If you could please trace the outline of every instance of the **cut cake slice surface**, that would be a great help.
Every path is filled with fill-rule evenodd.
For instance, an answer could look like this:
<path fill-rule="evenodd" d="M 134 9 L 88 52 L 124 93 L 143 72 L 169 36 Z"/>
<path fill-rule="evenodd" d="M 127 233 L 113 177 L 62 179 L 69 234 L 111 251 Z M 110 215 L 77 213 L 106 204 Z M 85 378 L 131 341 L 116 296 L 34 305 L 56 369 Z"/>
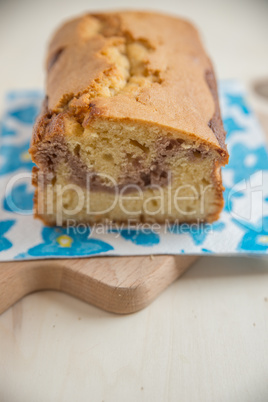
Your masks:
<path fill-rule="evenodd" d="M 228 154 L 225 143 L 225 134 L 220 113 L 216 82 L 212 65 L 202 46 L 196 29 L 187 21 L 156 13 L 134 12 L 117 12 L 119 13 L 89 14 L 65 23 L 55 34 L 50 44 L 47 59 L 47 94 L 42 111 L 35 125 L 30 152 L 36 165 L 33 172 L 33 181 L 36 187 L 35 204 L 35 215 L 49 225 L 67 225 L 72 221 L 76 224 L 110 221 L 118 223 L 139 222 L 159 223 L 213 221 L 218 218 L 223 206 L 221 169 L 228 161 Z"/>

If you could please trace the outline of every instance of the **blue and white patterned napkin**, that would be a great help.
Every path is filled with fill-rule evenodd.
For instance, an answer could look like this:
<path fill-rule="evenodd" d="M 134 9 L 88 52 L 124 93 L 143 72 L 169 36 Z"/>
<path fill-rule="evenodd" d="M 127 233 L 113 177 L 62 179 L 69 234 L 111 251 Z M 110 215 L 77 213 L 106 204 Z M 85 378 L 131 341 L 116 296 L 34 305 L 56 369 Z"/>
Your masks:
<path fill-rule="evenodd" d="M 45 227 L 39 220 L 33 220 L 32 213 L 33 188 L 30 183 L 32 164 L 28 151 L 33 122 L 40 108 L 43 95 L 40 91 L 12 91 L 7 94 L 1 127 L 0 144 L 0 261 L 46 258 L 80 257 L 102 255 L 191 254 L 205 254 L 209 253 L 222 255 L 253 254 L 268 254 L 268 157 L 264 136 L 257 120 L 246 102 L 243 87 L 234 80 L 220 83 L 220 98 L 225 128 L 228 132 L 227 139 L 230 161 L 223 171 L 226 204 L 220 220 L 211 225 L 189 225 L 163 227 L 159 230 L 146 227 L 109 229 L 87 228 L 78 232 L 72 229 L 52 228 Z"/>

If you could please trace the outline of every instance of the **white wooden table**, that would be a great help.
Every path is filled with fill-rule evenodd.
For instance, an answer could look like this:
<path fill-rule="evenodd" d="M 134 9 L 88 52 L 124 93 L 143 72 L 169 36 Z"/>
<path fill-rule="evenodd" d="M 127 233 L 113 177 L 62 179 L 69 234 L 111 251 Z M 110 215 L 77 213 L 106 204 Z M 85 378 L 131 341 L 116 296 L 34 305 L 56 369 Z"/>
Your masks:
<path fill-rule="evenodd" d="M 201 258 L 180 280 L 175 283 L 145 310 L 131 316 L 117 316 L 109 314 L 62 294 L 47 292 L 31 295 L 0 316 L 0 402 L 101 401 L 120 401 L 241 402 L 268 402 L 268 265 L 266 259 L 228 258 Z M 268 76 L 268 26 L 267 21 L 268 3 L 263 1 L 211 1 L 157 1 L 135 0 L 135 7 L 160 9 L 186 16 L 197 22 L 202 32 L 208 49 L 215 63 L 219 78 L 240 78 L 248 87 L 252 104 L 259 113 L 263 121 L 268 120 L 268 103 L 254 95 L 251 86 L 254 80 Z M 125 1 L 67 1 L 11 0 L 0 3 L 0 41 L 1 45 L 0 108 L 4 105 L 2 98 L 5 91 L 11 88 L 35 88 L 41 86 L 44 76 L 41 69 L 47 37 L 62 19 L 85 10 L 128 6 Z"/>

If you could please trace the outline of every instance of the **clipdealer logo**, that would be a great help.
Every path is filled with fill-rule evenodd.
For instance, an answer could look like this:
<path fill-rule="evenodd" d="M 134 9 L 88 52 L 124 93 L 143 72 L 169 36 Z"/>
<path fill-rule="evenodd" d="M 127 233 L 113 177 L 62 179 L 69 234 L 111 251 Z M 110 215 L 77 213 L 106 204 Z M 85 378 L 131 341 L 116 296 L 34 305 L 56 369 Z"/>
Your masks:
<path fill-rule="evenodd" d="M 85 188 L 73 183 L 69 183 L 65 185 L 48 183 L 42 174 L 37 175 L 39 194 L 35 212 L 39 215 L 55 215 L 57 219 L 56 224 L 60 226 L 67 221 L 72 228 L 80 223 L 74 219 L 81 213 L 94 217 L 103 217 L 103 226 L 107 220 L 106 216 L 116 208 L 127 218 L 127 226 L 133 225 L 135 218 L 143 214 L 153 217 L 160 214 L 170 214 L 175 211 L 181 216 L 186 217 L 190 221 L 191 215 L 204 213 L 207 197 L 213 188 L 212 184 L 197 187 L 189 184 L 178 186 L 174 192 L 171 186 L 171 175 L 169 171 L 168 178 L 168 183 L 165 187 L 154 184 L 146 188 L 150 193 L 145 196 L 144 189 L 136 184 L 129 184 L 122 186 L 118 186 L 114 178 L 106 174 L 88 174 Z M 229 213 L 232 218 L 243 222 L 244 226 L 251 225 L 263 210 L 263 171 L 257 171 L 247 181 L 243 180 L 228 190 L 226 205 Z M 19 215 L 32 215 L 32 209 L 21 208 L 18 201 L 14 196 L 14 188 L 20 183 L 27 183 L 29 189 L 33 174 L 27 172 L 14 175 L 8 182 L 5 191 L 5 200 L 10 210 Z M 92 195 L 97 195 L 94 186 L 97 177 L 99 182 L 108 189 L 106 193 L 102 192 L 105 203 L 101 200 L 93 205 L 91 201 Z M 237 204 L 238 195 L 243 193 L 243 201 L 240 197 Z M 165 225 L 169 224 L 167 219 Z M 153 223 L 149 226 L 152 228 Z"/>

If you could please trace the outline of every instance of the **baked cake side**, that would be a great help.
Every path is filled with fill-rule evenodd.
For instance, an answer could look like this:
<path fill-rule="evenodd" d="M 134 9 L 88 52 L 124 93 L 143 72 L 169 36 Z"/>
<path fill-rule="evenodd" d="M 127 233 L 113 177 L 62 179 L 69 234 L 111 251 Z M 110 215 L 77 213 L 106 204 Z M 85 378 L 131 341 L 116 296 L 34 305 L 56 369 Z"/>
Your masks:
<path fill-rule="evenodd" d="M 49 225 L 66 225 L 70 219 L 85 223 L 102 222 L 107 219 L 116 222 L 178 222 L 214 221 L 218 218 L 223 206 L 221 168 L 228 160 L 224 131 L 220 113 L 216 82 L 212 65 L 202 46 L 196 29 L 186 21 L 161 14 L 137 12 L 122 12 L 86 15 L 68 22 L 57 31 L 50 43 L 47 60 L 47 94 L 42 111 L 35 125 L 30 153 L 37 166 L 33 172 L 33 181 L 36 187 L 35 204 L 35 215 Z"/>

